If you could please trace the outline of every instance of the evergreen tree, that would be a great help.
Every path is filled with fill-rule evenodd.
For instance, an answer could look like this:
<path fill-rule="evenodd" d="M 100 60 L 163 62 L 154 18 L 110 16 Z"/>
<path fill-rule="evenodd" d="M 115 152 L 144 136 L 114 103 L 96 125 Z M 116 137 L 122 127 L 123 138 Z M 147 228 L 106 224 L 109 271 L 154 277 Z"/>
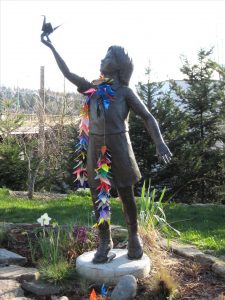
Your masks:
<path fill-rule="evenodd" d="M 168 191 L 172 189 L 173 185 L 173 177 L 179 163 L 179 150 L 183 144 L 184 134 L 186 127 L 186 121 L 183 113 L 177 105 L 172 97 L 170 92 L 164 93 L 162 91 L 163 83 L 151 82 L 150 78 L 151 74 L 151 70 L 149 67 L 146 69 L 147 83 L 138 83 L 137 88 L 138 95 L 147 106 L 149 110 L 157 120 L 164 138 L 170 149 L 173 154 L 172 162 L 167 166 L 159 163 L 156 154 L 156 150 L 139 117 L 131 113 L 130 120 L 130 133 L 133 147 L 137 161 L 144 179 L 151 179 L 152 183 L 159 188 L 166 186 L 168 187 Z"/>
<path fill-rule="evenodd" d="M 26 175 L 26 163 L 22 159 L 22 155 L 21 150 L 17 142 L 15 135 L 10 134 L 22 125 L 23 119 L 22 115 L 12 113 L 13 109 L 13 99 L 3 98 L 1 99 L 0 114 L 0 187 L 4 186 L 10 189 L 17 190 L 23 189 L 26 185 L 27 176 Z"/>
<path fill-rule="evenodd" d="M 12 113 L 13 100 L 11 99 L 1 99 L 0 116 L 0 134 L 3 140 L 8 138 L 11 133 L 12 132 L 21 126 L 23 122 L 23 116 L 20 114 L 18 114 Z"/>
<path fill-rule="evenodd" d="M 5 187 L 9 188 L 13 190 L 21 190 L 25 189 L 27 180 L 27 175 L 26 173 L 27 165 L 25 161 L 21 159 L 21 150 L 14 138 L 9 137 L 3 141 L 0 145 L 0 187 Z"/>
<path fill-rule="evenodd" d="M 210 59 L 213 50 L 208 51 L 201 49 L 198 54 L 198 63 L 193 65 L 184 57 L 184 63 L 181 69 L 182 73 L 186 76 L 185 81 L 187 85 L 187 90 L 180 87 L 173 81 L 171 82 L 172 88 L 178 97 L 178 101 L 181 105 L 186 117 L 188 127 L 186 132 L 185 143 L 182 152 L 181 166 L 183 170 L 183 176 L 176 179 L 176 186 L 179 187 L 177 191 L 190 197 L 190 199 L 203 202 L 212 201 L 219 201 L 224 194 L 225 174 L 225 162 L 224 164 L 225 155 L 223 145 L 225 141 L 225 135 L 221 127 L 225 120 L 224 109 L 225 102 L 224 95 L 224 80 L 213 80 L 215 66 Z"/>
<path fill-rule="evenodd" d="M 149 66 L 145 69 L 145 74 L 147 78 L 147 83 L 145 83 L 139 82 L 136 87 L 137 91 L 138 94 L 141 99 L 146 105 L 148 108 L 150 112 L 154 107 L 158 98 L 162 95 L 162 91 L 163 83 L 161 82 L 152 82 L 151 79 L 151 75 L 152 71 L 149 62 Z"/>
<path fill-rule="evenodd" d="M 149 178 L 150 171 L 156 162 L 155 152 L 151 144 L 150 138 L 145 129 L 142 121 L 140 117 L 136 115 L 131 111 L 129 122 L 130 128 L 130 134 L 133 147 L 136 158 L 142 174 L 143 178 Z M 151 69 L 149 65 L 146 70 L 145 74 L 147 77 L 147 83 L 139 82 L 137 86 L 136 85 L 137 92 L 142 101 L 146 104 L 150 112 L 155 105 L 155 98 L 159 95 L 161 87 L 160 83 L 151 82 Z"/>

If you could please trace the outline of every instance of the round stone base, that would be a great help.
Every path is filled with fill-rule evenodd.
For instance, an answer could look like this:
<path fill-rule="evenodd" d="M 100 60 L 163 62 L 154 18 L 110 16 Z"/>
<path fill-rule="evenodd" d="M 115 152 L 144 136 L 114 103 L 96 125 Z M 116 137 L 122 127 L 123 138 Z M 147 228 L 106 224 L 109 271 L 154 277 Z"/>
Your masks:
<path fill-rule="evenodd" d="M 96 251 L 87 252 L 79 256 L 76 261 L 76 269 L 78 273 L 84 278 L 92 282 L 99 284 L 115 284 L 119 281 L 122 276 L 130 274 L 140 279 L 145 277 L 149 274 L 151 267 L 151 262 L 149 257 L 144 253 L 142 258 L 137 260 L 129 260 L 127 256 L 127 249 L 112 249 L 110 252 L 116 253 L 116 257 L 112 261 L 108 263 L 98 264 L 93 264 L 92 260 Z"/>

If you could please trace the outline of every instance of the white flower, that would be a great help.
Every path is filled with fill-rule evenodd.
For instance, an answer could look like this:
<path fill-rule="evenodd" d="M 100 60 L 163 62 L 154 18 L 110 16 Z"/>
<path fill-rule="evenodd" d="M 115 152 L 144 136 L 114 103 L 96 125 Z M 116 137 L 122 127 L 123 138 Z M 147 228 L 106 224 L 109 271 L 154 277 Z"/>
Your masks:
<path fill-rule="evenodd" d="M 47 215 L 49 214 L 45 213 L 38 219 L 37 218 L 37 222 L 40 224 L 42 225 L 40 226 L 49 225 L 51 218 Z"/>

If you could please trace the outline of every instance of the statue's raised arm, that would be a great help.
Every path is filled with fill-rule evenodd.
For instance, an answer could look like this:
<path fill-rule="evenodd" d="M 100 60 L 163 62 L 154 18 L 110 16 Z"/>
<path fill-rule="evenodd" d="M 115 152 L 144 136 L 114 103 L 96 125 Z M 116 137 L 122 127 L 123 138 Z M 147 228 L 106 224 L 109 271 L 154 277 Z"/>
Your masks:
<path fill-rule="evenodd" d="M 84 91 L 90 88 L 91 87 L 91 83 L 84 78 L 77 75 L 71 72 L 70 71 L 68 67 L 62 58 L 56 50 L 45 31 L 43 31 L 43 32 L 41 35 L 41 42 L 49 48 L 51 49 L 59 68 L 65 77 L 71 82 L 78 87 L 78 90 L 83 91 Z M 46 23 L 49 24 L 51 23 Z"/>

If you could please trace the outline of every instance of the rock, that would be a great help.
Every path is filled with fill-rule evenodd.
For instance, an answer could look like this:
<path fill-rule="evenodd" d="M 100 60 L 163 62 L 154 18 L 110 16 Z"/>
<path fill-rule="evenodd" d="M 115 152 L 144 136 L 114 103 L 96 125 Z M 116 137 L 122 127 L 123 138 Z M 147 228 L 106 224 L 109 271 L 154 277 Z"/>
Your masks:
<path fill-rule="evenodd" d="M 212 270 L 213 272 L 221 277 L 223 277 L 225 280 L 225 262 L 221 261 L 217 260 L 219 261 L 216 261 L 212 266 Z"/>
<path fill-rule="evenodd" d="M 136 278 L 132 275 L 126 275 L 122 277 L 114 289 L 111 295 L 111 299 L 114 300 L 129 300 L 133 299 L 136 295 L 137 287 L 137 283 Z"/>
<path fill-rule="evenodd" d="M 27 259 L 26 258 L 19 255 L 15 253 L 2 248 L 0 248 L 0 264 L 9 264 L 24 265 L 27 261 Z"/>
<path fill-rule="evenodd" d="M 149 274 L 151 267 L 151 262 L 148 256 L 145 253 L 142 258 L 138 260 L 129 260 L 127 256 L 127 249 L 114 249 L 110 251 L 117 255 L 111 262 L 102 264 L 93 264 L 92 261 L 95 251 L 86 252 L 78 257 L 76 261 L 76 270 L 79 275 L 92 282 L 100 284 L 117 284 L 121 278 L 125 275 L 132 275 L 140 279 L 145 277 Z"/>
<path fill-rule="evenodd" d="M 31 292 L 36 295 L 40 296 L 44 296 L 57 294 L 60 292 L 60 288 L 57 286 L 47 283 L 38 280 L 36 281 L 23 281 L 22 284 L 22 288 L 26 290 L 27 291 Z"/>
<path fill-rule="evenodd" d="M 183 256 L 184 257 L 190 258 L 194 259 L 197 255 L 201 255 L 202 253 L 197 247 L 190 245 L 182 245 L 176 244 L 178 245 L 173 246 L 173 251 L 178 254 Z"/>
<path fill-rule="evenodd" d="M 55 296 L 51 296 L 51 300 L 69 300 L 68 297 L 64 296 L 59 297 Z"/>
<path fill-rule="evenodd" d="M 0 280 L 0 298 L 1 300 L 12 299 L 17 297 L 21 297 L 24 296 L 24 293 L 20 285 L 17 281 L 13 280 Z"/>
<path fill-rule="evenodd" d="M 128 230 L 121 227 L 122 226 L 116 225 L 111 225 L 111 228 L 112 238 L 117 240 L 121 242 L 124 242 L 122 241 L 127 240 L 128 236 Z"/>
<path fill-rule="evenodd" d="M 0 222 L 0 228 L 2 228 L 8 231 L 16 229 L 17 231 L 17 229 L 22 230 L 26 230 L 24 231 L 40 227 L 42 226 L 38 223 L 8 223 Z"/>
<path fill-rule="evenodd" d="M 205 254 L 209 255 L 213 255 L 215 252 L 215 250 L 207 249 L 203 251 Z"/>
<path fill-rule="evenodd" d="M 187 245 L 175 242 L 176 241 L 170 241 L 169 246 L 169 248 L 171 248 L 173 252 L 184 257 L 185 257 L 193 259 L 197 256 L 203 254 L 203 252 L 201 251 L 196 247 L 192 245 Z M 166 240 L 162 240 L 161 243 L 164 248 L 168 248 L 168 244 Z"/>
<path fill-rule="evenodd" d="M 220 254 L 219 259 L 225 262 L 225 255 L 221 255 Z"/>
<path fill-rule="evenodd" d="M 13 265 L 9 265 L 11 266 L 8 266 L 0 268 L 0 279 L 15 279 L 20 281 L 25 280 L 29 281 L 31 280 L 38 279 L 39 275 L 38 270 L 35 268 L 26 268 L 19 266 Z"/>
<path fill-rule="evenodd" d="M 217 258 L 213 256 L 202 253 L 203 254 L 196 254 L 194 258 L 195 260 L 196 261 L 200 263 L 202 265 L 206 267 L 210 267 L 209 268 L 217 261 Z"/>
<path fill-rule="evenodd" d="M 126 249 L 128 244 L 128 241 L 122 241 L 124 242 L 119 242 L 116 246 L 117 249 Z"/>
<path fill-rule="evenodd" d="M 18 297 L 10 299 L 11 300 L 34 300 L 32 298 L 22 297 Z"/>
<path fill-rule="evenodd" d="M 10 229 L 13 224 L 14 223 L 0 222 L 0 228 L 7 231 Z"/>
<path fill-rule="evenodd" d="M 8 263 L 2 263 L 4 264 L 0 264 L 0 268 L 1 268 L 9 266 Z"/>

